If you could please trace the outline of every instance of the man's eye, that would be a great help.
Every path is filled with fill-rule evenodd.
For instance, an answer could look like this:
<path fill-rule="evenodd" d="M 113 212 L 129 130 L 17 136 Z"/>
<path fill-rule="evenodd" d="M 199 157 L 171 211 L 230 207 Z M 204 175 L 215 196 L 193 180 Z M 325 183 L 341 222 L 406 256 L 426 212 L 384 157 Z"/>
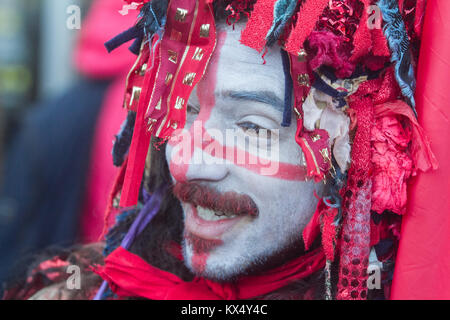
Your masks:
<path fill-rule="evenodd" d="M 198 114 L 199 112 L 199 110 L 194 107 L 193 106 L 188 104 L 187 107 L 187 112 L 193 114 Z"/>
<path fill-rule="evenodd" d="M 267 138 L 269 138 L 270 140 L 271 135 L 271 131 L 264 128 L 258 125 L 251 122 L 243 122 L 245 123 L 240 123 L 239 126 L 246 134 L 253 136 L 259 136 L 263 131 L 264 129 L 267 133 Z"/>

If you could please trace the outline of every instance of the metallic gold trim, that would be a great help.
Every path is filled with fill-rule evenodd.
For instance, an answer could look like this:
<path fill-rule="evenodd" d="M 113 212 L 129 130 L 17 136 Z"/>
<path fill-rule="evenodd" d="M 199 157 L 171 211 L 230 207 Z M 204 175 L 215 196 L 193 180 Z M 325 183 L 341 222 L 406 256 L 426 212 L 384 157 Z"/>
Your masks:
<path fill-rule="evenodd" d="M 153 99 L 155 92 L 156 87 L 156 83 L 155 81 L 152 88 L 152 92 L 149 101 L 149 105 L 148 103 L 147 109 L 145 114 L 147 115 L 150 109 Z M 161 63 L 159 63 L 155 79 L 158 79 L 161 69 Z M 162 51 L 160 48 L 157 53 L 158 53 L 158 57 L 160 60 L 162 55 Z"/>
<path fill-rule="evenodd" d="M 181 98 L 182 97 L 177 97 L 176 100 L 175 107 L 174 105 L 175 109 L 179 110 L 183 109 L 185 103 L 185 99 Z"/>
<path fill-rule="evenodd" d="M 192 86 L 194 80 L 196 75 L 196 73 L 187 73 L 184 78 L 182 82 L 183 82 L 183 84 L 190 86 Z"/>
<path fill-rule="evenodd" d="M 319 141 L 321 138 L 322 137 L 318 134 L 311 134 L 310 136 L 312 141 L 315 142 Z"/>
<path fill-rule="evenodd" d="M 161 110 L 162 101 L 162 97 L 158 102 L 156 106 L 155 107 L 156 110 Z"/>
<path fill-rule="evenodd" d="M 209 37 L 210 29 L 210 24 L 202 24 L 200 28 L 200 37 L 204 38 L 208 38 Z"/>
<path fill-rule="evenodd" d="M 186 16 L 188 12 L 186 9 L 178 8 L 177 9 L 175 15 L 175 20 L 180 22 L 184 22 L 186 18 Z"/>
<path fill-rule="evenodd" d="M 198 47 L 195 52 L 192 58 L 192 60 L 201 61 L 203 57 L 204 53 L 203 49 L 202 49 Z"/>
<path fill-rule="evenodd" d="M 319 151 L 323 158 L 325 162 L 330 163 L 331 163 L 331 161 L 328 150 L 329 149 L 325 148 Z"/>
<path fill-rule="evenodd" d="M 132 90 L 132 96 L 131 94 L 130 105 L 129 103 L 130 107 L 134 102 L 139 101 L 140 96 L 142 91 L 142 88 L 140 87 L 134 86 Z"/>
<path fill-rule="evenodd" d="M 141 77 L 142 76 L 146 76 L 145 75 L 148 65 L 146 63 L 144 63 L 141 68 L 139 73 Z"/>
<path fill-rule="evenodd" d="M 300 51 L 298 53 L 298 61 L 301 62 L 305 62 L 306 60 L 307 54 L 305 50 L 304 49 L 300 49 Z"/>
<path fill-rule="evenodd" d="M 177 63 L 178 59 L 178 53 L 175 51 L 169 49 L 168 52 L 169 58 L 168 58 L 170 62 L 174 63 L 175 64 Z"/>
<path fill-rule="evenodd" d="M 148 123 L 148 131 L 151 131 L 154 125 L 157 121 L 156 119 L 149 118 Z"/>
<path fill-rule="evenodd" d="M 313 159 L 316 170 L 319 175 L 321 173 L 318 165 L 317 162 L 315 155 L 305 138 L 300 138 L 304 141 L 305 145 L 310 153 Z"/>
<path fill-rule="evenodd" d="M 171 81 L 173 78 L 173 74 L 171 73 L 167 73 L 165 80 L 165 84 L 168 85 L 169 85 Z"/>
<path fill-rule="evenodd" d="M 306 73 L 302 73 L 304 74 L 298 74 L 297 79 L 297 81 L 300 86 L 304 86 L 309 87 L 310 85 L 310 79 L 308 74 Z"/>
<path fill-rule="evenodd" d="M 143 52 L 144 44 L 145 42 L 143 41 L 141 45 L 140 51 L 139 55 L 134 63 L 127 76 L 125 84 L 125 88 L 128 88 L 129 82 L 131 75 L 139 62 L 142 56 Z M 125 102 L 127 101 L 124 101 L 124 103 L 123 107 L 125 107 Z M 131 103 L 130 104 L 131 106 Z"/>

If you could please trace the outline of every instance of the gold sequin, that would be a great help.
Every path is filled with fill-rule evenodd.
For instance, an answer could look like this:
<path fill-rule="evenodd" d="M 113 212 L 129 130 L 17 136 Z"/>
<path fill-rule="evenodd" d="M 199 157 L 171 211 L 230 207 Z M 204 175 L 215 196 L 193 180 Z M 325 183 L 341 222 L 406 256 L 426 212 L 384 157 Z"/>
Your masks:
<path fill-rule="evenodd" d="M 135 86 L 134 86 L 132 90 L 132 95 L 130 101 L 130 106 L 131 106 L 133 102 L 137 102 L 139 100 L 141 92 L 142 92 L 142 88 Z"/>
<path fill-rule="evenodd" d="M 154 125 L 157 121 L 156 119 L 149 118 L 148 123 L 148 131 L 151 131 Z"/>
<path fill-rule="evenodd" d="M 172 50 L 168 50 L 169 58 L 168 58 L 172 63 L 176 64 L 178 59 L 178 53 Z"/>
<path fill-rule="evenodd" d="M 204 53 L 203 49 L 197 47 L 192 58 L 193 60 L 200 61 L 202 60 Z"/>
<path fill-rule="evenodd" d="M 190 86 L 192 86 L 194 80 L 196 75 L 196 73 L 187 73 L 184 78 L 183 80 L 183 84 Z"/>
<path fill-rule="evenodd" d="M 162 100 L 163 99 L 160 99 L 155 107 L 156 110 L 161 110 Z"/>
<path fill-rule="evenodd" d="M 300 62 L 304 62 L 306 60 L 307 54 L 305 50 L 304 49 L 300 49 L 300 51 L 298 53 L 298 61 Z"/>
<path fill-rule="evenodd" d="M 186 16 L 188 12 L 186 9 L 178 8 L 177 8 L 175 16 L 175 20 L 180 22 L 184 22 L 186 18 Z"/>
<path fill-rule="evenodd" d="M 320 140 L 321 138 L 322 137 L 318 134 L 311 134 L 310 136 L 313 142 L 316 142 Z"/>
<path fill-rule="evenodd" d="M 320 152 L 325 162 L 331 163 L 330 156 L 329 158 L 329 153 L 327 148 L 323 148 L 325 149 L 320 150 Z"/>
<path fill-rule="evenodd" d="M 294 111 L 296 114 L 298 118 L 298 119 L 302 119 L 301 113 L 299 112 L 297 108 L 294 107 Z"/>
<path fill-rule="evenodd" d="M 175 109 L 179 110 L 183 108 L 185 101 L 183 98 L 179 97 L 177 97 L 175 105 Z"/>
<path fill-rule="evenodd" d="M 210 29 L 210 24 L 202 24 L 200 28 L 200 37 L 205 38 L 209 37 Z"/>
<path fill-rule="evenodd" d="M 171 73 L 167 73 L 165 80 L 165 84 L 168 85 L 169 85 L 169 84 L 173 78 L 173 74 Z"/>
<path fill-rule="evenodd" d="M 300 86 L 304 86 L 309 87 L 310 85 L 310 79 L 308 74 L 304 73 L 305 74 L 298 74 L 297 79 L 297 81 Z"/>
<path fill-rule="evenodd" d="M 141 68 L 139 74 L 141 75 L 139 76 L 144 76 L 146 72 L 147 68 L 148 67 L 146 63 L 144 63 Z"/>

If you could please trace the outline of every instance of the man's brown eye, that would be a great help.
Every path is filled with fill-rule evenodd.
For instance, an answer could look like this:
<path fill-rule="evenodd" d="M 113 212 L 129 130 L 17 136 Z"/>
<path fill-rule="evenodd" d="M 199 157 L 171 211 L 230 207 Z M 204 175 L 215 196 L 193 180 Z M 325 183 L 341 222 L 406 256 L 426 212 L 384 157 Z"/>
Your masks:
<path fill-rule="evenodd" d="M 260 135 L 261 134 L 266 133 L 266 136 L 269 140 L 271 137 L 271 131 L 264 128 L 258 125 L 251 122 L 245 122 L 238 125 L 240 126 L 245 133 L 251 136 L 255 136 L 259 137 Z"/>
<path fill-rule="evenodd" d="M 187 107 L 187 112 L 193 114 L 198 114 L 199 112 L 199 110 L 194 107 L 193 106 L 188 104 Z"/>

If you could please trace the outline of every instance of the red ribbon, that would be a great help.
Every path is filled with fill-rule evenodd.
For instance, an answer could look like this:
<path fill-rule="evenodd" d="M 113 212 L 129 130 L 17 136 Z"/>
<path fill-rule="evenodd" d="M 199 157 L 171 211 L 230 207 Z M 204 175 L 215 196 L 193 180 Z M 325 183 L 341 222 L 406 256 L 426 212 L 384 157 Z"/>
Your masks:
<path fill-rule="evenodd" d="M 317 249 L 268 272 L 259 275 L 244 277 L 234 283 L 221 284 L 198 277 L 190 282 L 184 281 L 174 274 L 159 269 L 150 265 L 140 257 L 120 247 L 106 258 L 104 266 L 97 267 L 94 271 L 110 284 L 110 289 L 120 297 L 141 297 L 153 300 L 226 300 L 249 299 L 267 294 L 283 287 L 294 281 L 306 278 L 325 266 L 325 257 L 322 249 Z"/>

